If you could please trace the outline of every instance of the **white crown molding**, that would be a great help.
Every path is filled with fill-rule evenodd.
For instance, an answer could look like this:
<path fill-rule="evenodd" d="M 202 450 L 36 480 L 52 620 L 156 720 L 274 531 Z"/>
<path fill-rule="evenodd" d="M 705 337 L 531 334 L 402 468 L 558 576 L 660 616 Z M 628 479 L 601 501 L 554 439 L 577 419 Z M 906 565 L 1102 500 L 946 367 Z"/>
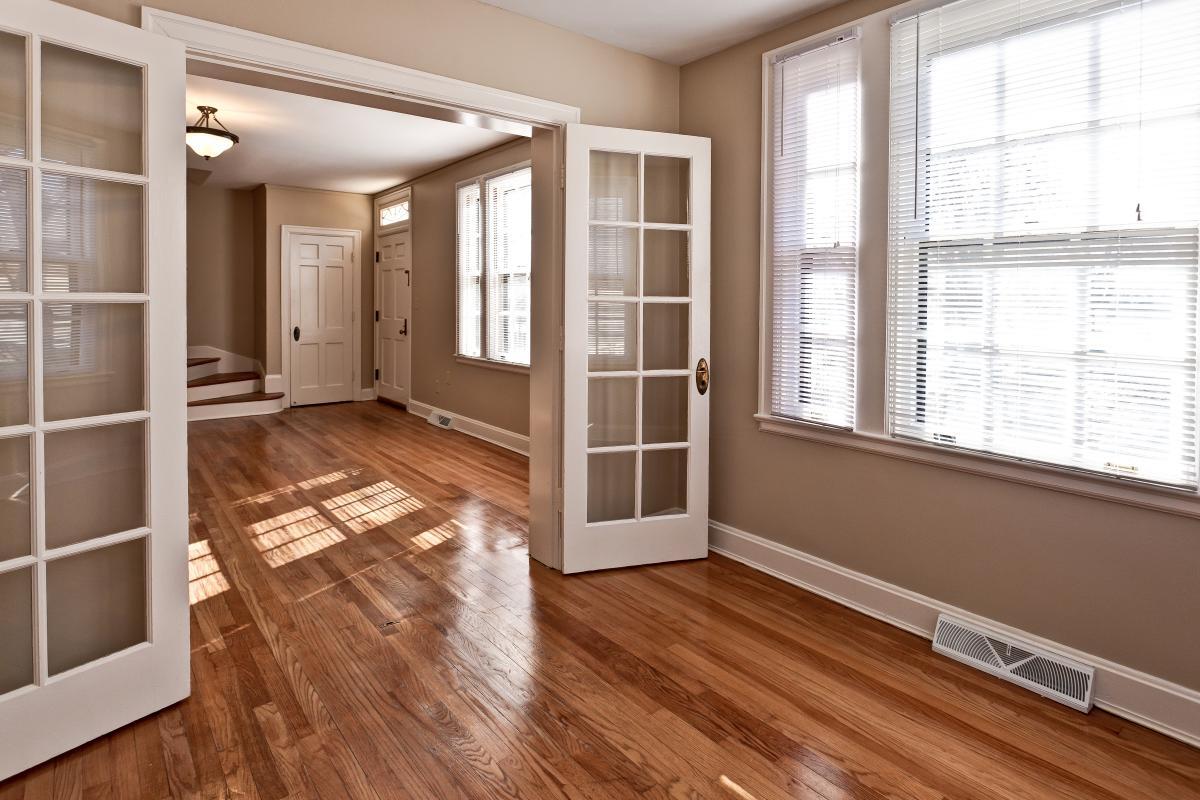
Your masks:
<path fill-rule="evenodd" d="M 867 615 L 931 640 L 939 613 L 945 613 L 1012 637 L 1022 638 L 1043 649 L 1056 651 L 1076 661 L 1093 665 L 1096 670 L 1095 705 L 1121 717 L 1200 748 L 1200 692 L 1023 631 L 752 534 L 719 522 L 709 521 L 710 550 Z"/>
<path fill-rule="evenodd" d="M 426 420 L 434 412 L 449 417 L 453 420 L 451 429 L 491 443 L 525 456 L 529 455 L 529 437 L 471 418 L 449 411 L 443 410 L 417 400 L 410 400 L 407 404 L 407 411 Z"/>

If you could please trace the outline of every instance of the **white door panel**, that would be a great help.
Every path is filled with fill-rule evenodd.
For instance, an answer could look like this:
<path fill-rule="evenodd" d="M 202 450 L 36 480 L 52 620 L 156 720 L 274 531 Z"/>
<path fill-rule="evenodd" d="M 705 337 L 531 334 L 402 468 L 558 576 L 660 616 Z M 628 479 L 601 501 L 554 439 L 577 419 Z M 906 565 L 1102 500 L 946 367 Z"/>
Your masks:
<path fill-rule="evenodd" d="M 411 290 L 412 274 L 411 227 L 379 236 L 377 245 L 378 259 L 376 268 L 378 293 L 377 349 L 379 369 L 378 397 L 407 404 L 410 398 L 409 381 L 411 352 L 410 343 Z"/>
<path fill-rule="evenodd" d="M 354 399 L 353 375 L 354 239 L 349 234 L 291 233 L 290 240 L 292 349 L 291 405 L 348 401 Z"/>
<path fill-rule="evenodd" d="M 185 698 L 189 692 L 189 618 L 186 441 L 185 156 L 180 124 L 185 98 L 184 47 L 175 41 L 46 0 L 6 0 L 0 6 L 0 48 L 8 49 L 4 63 L 25 65 L 3 75 L 6 83 L 23 88 L 24 103 L 4 105 L 0 130 L 0 194 L 6 198 L 3 223 L 21 220 L 0 234 L 0 307 L 6 354 L 0 377 L 0 780 Z"/>
<path fill-rule="evenodd" d="M 583 125 L 568 125 L 566 157 L 564 352 L 564 448 L 563 571 L 572 572 L 703 557 L 707 554 L 708 486 L 709 208 L 710 142 L 705 138 Z M 703 363 L 704 382 L 697 379 Z"/>

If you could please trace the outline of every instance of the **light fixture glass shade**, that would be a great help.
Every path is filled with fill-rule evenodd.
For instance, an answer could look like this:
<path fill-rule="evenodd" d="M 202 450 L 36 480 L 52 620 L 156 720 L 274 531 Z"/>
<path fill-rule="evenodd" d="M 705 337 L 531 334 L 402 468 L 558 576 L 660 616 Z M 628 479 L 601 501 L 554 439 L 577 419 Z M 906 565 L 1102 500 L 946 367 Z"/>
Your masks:
<path fill-rule="evenodd" d="M 221 154 L 232 147 L 234 143 L 232 139 L 221 136 L 216 133 L 204 132 L 188 132 L 185 136 L 186 143 L 196 154 L 208 159 Z"/>

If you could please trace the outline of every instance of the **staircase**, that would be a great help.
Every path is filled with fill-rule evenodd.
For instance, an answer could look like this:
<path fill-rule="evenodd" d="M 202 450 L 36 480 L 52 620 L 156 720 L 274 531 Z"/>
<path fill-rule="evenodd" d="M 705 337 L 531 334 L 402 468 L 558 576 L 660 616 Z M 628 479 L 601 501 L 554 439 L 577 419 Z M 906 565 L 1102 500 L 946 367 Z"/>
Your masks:
<path fill-rule="evenodd" d="M 283 392 L 265 392 L 263 376 L 255 371 L 222 371 L 222 358 L 214 356 L 199 356 L 187 358 L 187 372 L 188 420 L 192 421 L 274 413 L 282 410 Z"/>

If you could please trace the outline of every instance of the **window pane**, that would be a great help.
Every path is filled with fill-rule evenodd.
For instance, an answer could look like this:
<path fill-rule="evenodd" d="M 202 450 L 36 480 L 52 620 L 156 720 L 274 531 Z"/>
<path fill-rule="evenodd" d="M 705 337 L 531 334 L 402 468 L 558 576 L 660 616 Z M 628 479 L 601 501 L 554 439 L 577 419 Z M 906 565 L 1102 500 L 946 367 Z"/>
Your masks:
<path fill-rule="evenodd" d="M 43 286 L 46 291 L 67 292 L 118 292 L 139 293 L 143 291 L 143 186 L 77 177 L 46 172 L 42 180 L 42 240 Z"/>
<path fill-rule="evenodd" d="M 46 545 L 51 549 L 94 538 L 146 526 L 145 424 L 140 422 L 49 432 L 45 436 L 46 508 Z"/>
<path fill-rule="evenodd" d="M 588 484 L 587 519 L 588 523 L 618 520 L 633 519 L 635 512 L 635 476 L 637 452 L 619 452 L 615 453 L 592 453 L 587 456 Z"/>
<path fill-rule="evenodd" d="M 590 295 L 628 296 L 635 297 L 638 293 L 638 232 L 637 228 L 594 225 L 589 230 L 588 290 Z"/>
<path fill-rule="evenodd" d="M 34 680 L 33 601 L 32 580 L 33 568 L 26 568 L 0 573 L 0 642 L 4 642 L 4 657 L 0 659 L 0 694 L 31 684 Z"/>
<path fill-rule="evenodd" d="M 650 296 L 688 297 L 690 293 L 689 230 L 676 230 L 645 229 L 643 233 L 645 269 L 644 294 Z"/>
<path fill-rule="evenodd" d="M 30 444 L 29 436 L 17 436 L 0 439 L 0 561 L 26 556 L 31 553 L 31 527 Z"/>
<path fill-rule="evenodd" d="M 645 177 L 645 222 L 684 224 L 688 223 L 690 180 L 690 163 L 688 159 L 663 156 L 646 155 L 644 159 Z"/>
<path fill-rule="evenodd" d="M 139 303 L 47 303 L 43 305 L 43 323 L 44 416 L 48 421 L 110 414 L 144 409 L 144 307 Z"/>
<path fill-rule="evenodd" d="M 646 303 L 644 307 L 644 333 L 643 340 L 645 351 L 643 355 L 643 370 L 689 369 L 689 306 L 681 303 Z"/>
<path fill-rule="evenodd" d="M 588 322 L 588 371 L 625 371 L 637 369 L 637 303 L 590 302 Z"/>
<path fill-rule="evenodd" d="M 589 211 L 591 220 L 610 222 L 635 222 L 639 220 L 638 156 L 634 154 L 592 151 L 590 155 Z"/>
<path fill-rule="evenodd" d="M 646 517 L 687 513 L 687 473 L 688 449 L 673 449 L 671 450 L 648 450 L 643 452 L 642 493 L 641 516 Z"/>
<path fill-rule="evenodd" d="M 531 169 L 525 168 L 490 179 L 485 183 L 486 203 L 485 212 L 487 249 L 485 254 L 487 334 L 487 355 L 489 359 L 528 366 L 530 360 L 531 222 L 532 210 Z"/>
<path fill-rule="evenodd" d="M 588 382 L 588 447 L 599 447 L 621 445 L 631 445 L 635 443 L 637 378 L 591 378 Z"/>
<path fill-rule="evenodd" d="M 28 231 L 28 180 L 26 171 L 17 169 L 0 168 L 0 292 L 7 291 L 23 292 L 28 290 L 28 249 L 27 245 Z"/>
<path fill-rule="evenodd" d="M 30 423 L 28 374 L 29 364 L 29 306 L 25 303 L 0 303 L 0 427 L 11 425 Z"/>
<path fill-rule="evenodd" d="M 688 409 L 689 391 L 693 379 L 689 377 L 644 377 L 643 381 L 642 424 L 643 430 L 642 441 L 647 444 L 662 443 L 682 443 L 688 441 Z"/>
<path fill-rule="evenodd" d="M 481 233 L 481 218 L 480 187 L 476 182 L 457 188 L 457 346 L 459 354 L 472 357 L 482 357 L 482 311 L 483 307 Z"/>
<path fill-rule="evenodd" d="M 26 40 L 24 36 L 0 31 L 0 155 L 18 158 L 26 157 Z"/>
<path fill-rule="evenodd" d="M 409 201 L 406 200 L 380 209 L 379 226 L 386 226 L 395 224 L 409 220 Z"/>

